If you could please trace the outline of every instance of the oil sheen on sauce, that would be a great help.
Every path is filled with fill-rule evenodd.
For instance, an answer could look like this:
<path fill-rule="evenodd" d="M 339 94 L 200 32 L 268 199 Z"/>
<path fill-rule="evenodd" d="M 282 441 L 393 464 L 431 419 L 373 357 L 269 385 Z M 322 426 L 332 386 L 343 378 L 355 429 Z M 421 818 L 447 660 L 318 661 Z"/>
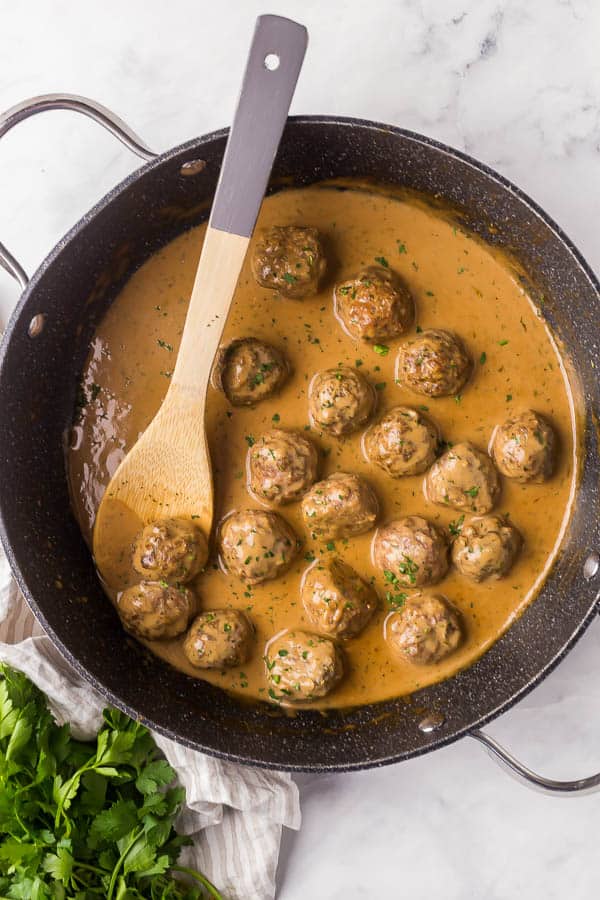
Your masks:
<path fill-rule="evenodd" d="M 495 511 L 509 515 L 524 537 L 523 552 L 506 578 L 475 585 L 452 571 L 436 589 L 447 596 L 461 611 L 467 637 L 459 650 L 435 666 L 418 666 L 392 658 L 383 640 L 386 588 L 382 574 L 371 565 L 371 533 L 334 544 L 311 540 L 302 523 L 299 502 L 278 509 L 304 541 L 294 566 L 283 578 L 250 588 L 220 571 L 214 559 L 194 583 L 202 610 L 232 605 L 248 612 L 257 629 L 252 659 L 241 668 L 210 672 L 193 669 L 184 657 L 181 639 L 148 643 L 153 652 L 194 677 L 201 677 L 246 698 L 268 699 L 263 658 L 265 642 L 284 628 L 310 627 L 305 620 L 299 594 L 300 579 L 313 557 L 337 554 L 377 586 L 381 608 L 361 635 L 344 643 L 347 674 L 333 693 L 311 706 L 342 707 L 403 695 L 447 677 L 472 663 L 501 636 L 537 592 L 558 549 L 567 519 L 575 480 L 574 418 L 567 377 L 554 341 L 508 262 L 423 202 L 387 196 L 382 192 L 317 185 L 281 191 L 265 200 L 257 227 L 287 224 L 316 226 L 324 237 L 329 267 L 318 295 L 304 300 L 285 299 L 256 285 L 247 258 L 222 341 L 253 335 L 277 346 L 287 355 L 294 373 L 279 395 L 250 408 L 232 408 L 223 394 L 210 387 L 207 409 L 207 426 L 216 482 L 216 522 L 233 509 L 257 507 L 246 488 L 245 459 L 251 441 L 272 426 L 302 430 L 308 427 L 307 387 L 315 371 L 340 364 L 355 366 L 377 387 L 378 415 L 398 403 L 426 407 L 448 442 L 470 441 L 485 451 L 495 424 L 528 406 L 548 417 L 556 429 L 560 447 L 554 476 L 544 484 L 519 484 L 503 479 L 502 494 Z M 84 534 L 89 542 L 96 509 L 113 471 L 158 409 L 172 373 L 202 241 L 202 225 L 184 233 L 149 259 L 129 280 L 98 327 L 83 374 L 83 405 L 74 428 L 68 459 L 74 508 Z M 462 337 L 475 363 L 473 375 L 460 396 L 436 399 L 411 394 L 394 382 L 394 365 L 398 341 L 392 342 L 385 356 L 347 336 L 333 316 L 332 285 L 380 257 L 403 276 L 415 296 L 418 326 L 450 329 Z M 395 480 L 367 463 L 361 453 L 361 432 L 339 440 L 311 431 L 321 451 L 320 476 L 343 470 L 365 474 L 380 497 L 380 522 L 412 514 L 422 514 L 445 529 L 460 513 L 428 504 L 422 492 L 423 475 Z"/>

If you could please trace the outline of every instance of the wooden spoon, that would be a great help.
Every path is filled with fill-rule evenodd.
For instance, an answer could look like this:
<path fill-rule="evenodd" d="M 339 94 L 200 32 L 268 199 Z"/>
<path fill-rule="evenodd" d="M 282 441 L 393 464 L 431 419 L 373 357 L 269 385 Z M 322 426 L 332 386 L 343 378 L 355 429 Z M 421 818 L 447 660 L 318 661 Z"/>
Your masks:
<path fill-rule="evenodd" d="M 153 520 L 174 516 L 195 519 L 208 538 L 213 524 L 213 482 L 205 429 L 205 403 L 211 370 L 256 219 L 261 205 L 306 50 L 308 33 L 304 27 L 283 17 L 267 15 L 258 18 L 232 129 L 228 141 L 191 297 L 177 360 L 166 396 L 156 416 L 114 473 L 98 509 L 93 536 L 93 551 L 98 570 L 109 588 L 122 589 L 130 580 L 130 557 L 132 540 L 143 525 Z"/>

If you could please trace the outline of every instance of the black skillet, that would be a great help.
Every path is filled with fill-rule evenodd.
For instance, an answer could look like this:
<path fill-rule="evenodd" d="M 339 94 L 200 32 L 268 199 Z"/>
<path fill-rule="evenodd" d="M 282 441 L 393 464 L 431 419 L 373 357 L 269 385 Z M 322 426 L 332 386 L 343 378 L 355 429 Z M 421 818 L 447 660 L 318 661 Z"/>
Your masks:
<path fill-rule="evenodd" d="M 245 706 L 201 680 L 193 680 L 148 655 L 125 635 L 96 578 L 90 555 L 69 507 L 63 438 L 73 416 L 78 378 L 96 325 L 129 275 L 160 246 L 205 218 L 218 177 L 227 131 L 213 133 L 156 156 L 121 122 L 101 106 L 72 96 L 48 95 L 15 107 L 0 119 L 0 137 L 20 120 L 45 109 L 67 108 L 81 111 L 103 124 L 147 163 L 110 192 L 57 245 L 29 281 L 15 259 L 0 245 L 0 262 L 20 281 L 23 291 L 0 348 L 0 532 L 12 569 L 33 611 L 65 658 L 111 703 L 172 738 L 210 754 L 249 764 L 293 770 L 348 771 L 400 761 L 433 750 L 467 734 L 496 748 L 478 729 L 507 709 L 546 677 L 582 634 L 596 613 L 600 580 L 599 441 L 593 411 L 600 409 L 599 360 L 600 286 L 588 265 L 555 223 L 513 184 L 464 154 L 419 135 L 378 123 L 334 117 L 295 117 L 288 121 L 273 171 L 272 190 L 283 184 L 303 185 L 339 176 L 358 176 L 427 193 L 455 209 L 458 220 L 489 243 L 510 251 L 527 273 L 534 297 L 545 298 L 540 310 L 561 342 L 578 384 L 577 409 L 584 440 L 574 512 L 559 557 L 537 600 L 482 659 L 455 677 L 403 699 L 327 714 L 302 712 L 291 719 L 267 707 Z M 557 784 L 538 777 L 537 786 L 564 792 L 597 786 L 600 775 L 583 781 Z M 535 778 L 506 755 L 503 759 L 531 780 Z"/>

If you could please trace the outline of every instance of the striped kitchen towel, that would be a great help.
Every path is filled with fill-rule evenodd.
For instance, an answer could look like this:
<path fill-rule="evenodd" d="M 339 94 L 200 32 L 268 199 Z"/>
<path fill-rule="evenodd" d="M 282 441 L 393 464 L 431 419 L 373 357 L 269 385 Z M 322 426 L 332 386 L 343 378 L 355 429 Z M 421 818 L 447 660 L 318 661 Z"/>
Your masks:
<path fill-rule="evenodd" d="M 186 806 L 177 825 L 179 831 L 193 836 L 195 846 L 183 849 L 181 861 L 204 872 L 228 900 L 272 900 L 275 894 L 275 878 L 282 827 L 299 829 L 300 813 L 297 787 L 288 774 L 245 767 L 212 758 L 182 746 L 155 733 L 154 738 L 186 789 Z M 69 721 L 73 732 L 79 739 L 92 738 L 100 726 L 104 699 L 74 672 L 45 635 L 11 577 L 9 566 L 0 546 L 0 659 L 23 672 L 47 694 L 53 714 L 59 723 Z"/>

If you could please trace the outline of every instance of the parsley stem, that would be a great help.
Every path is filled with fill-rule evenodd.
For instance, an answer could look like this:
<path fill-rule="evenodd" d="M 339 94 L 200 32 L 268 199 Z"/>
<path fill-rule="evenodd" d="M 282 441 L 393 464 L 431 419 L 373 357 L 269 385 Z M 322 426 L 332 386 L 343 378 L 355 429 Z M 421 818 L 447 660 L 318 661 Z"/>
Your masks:
<path fill-rule="evenodd" d="M 171 867 L 171 870 L 183 873 L 197 880 L 203 885 L 214 900 L 223 900 L 223 896 L 207 878 L 199 872 L 183 866 L 175 866 Z"/>
<path fill-rule="evenodd" d="M 74 863 L 74 869 L 82 869 L 93 872 L 101 876 L 105 876 L 107 874 L 105 870 L 99 868 L 76 860 Z"/>
<path fill-rule="evenodd" d="M 141 827 L 134 833 L 132 838 L 121 854 L 113 870 L 109 884 L 107 895 L 107 900 L 112 900 L 117 878 L 120 870 L 127 856 L 134 845 L 143 833 L 143 827 Z"/>

